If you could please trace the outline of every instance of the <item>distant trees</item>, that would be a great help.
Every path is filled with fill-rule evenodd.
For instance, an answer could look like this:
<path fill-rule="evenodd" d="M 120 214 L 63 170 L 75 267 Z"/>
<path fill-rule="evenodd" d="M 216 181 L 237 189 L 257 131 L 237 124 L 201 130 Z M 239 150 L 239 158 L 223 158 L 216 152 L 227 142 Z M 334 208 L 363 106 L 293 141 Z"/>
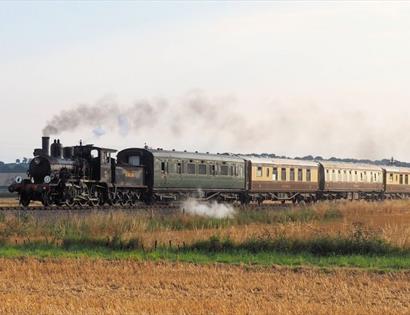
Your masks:
<path fill-rule="evenodd" d="M 28 164 L 30 161 L 30 159 L 28 159 L 24 157 L 25 158 L 20 159 L 16 159 L 15 163 L 7 163 L 0 161 L 0 172 L 5 173 L 9 172 L 13 173 L 15 172 L 17 173 L 22 172 L 26 172 L 28 168 Z"/>

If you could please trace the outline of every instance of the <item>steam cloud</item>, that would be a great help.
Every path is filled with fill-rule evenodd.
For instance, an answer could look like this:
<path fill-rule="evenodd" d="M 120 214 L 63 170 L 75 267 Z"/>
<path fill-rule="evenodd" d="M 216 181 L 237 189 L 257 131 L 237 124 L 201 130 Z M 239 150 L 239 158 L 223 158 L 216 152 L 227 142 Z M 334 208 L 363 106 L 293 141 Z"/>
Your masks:
<path fill-rule="evenodd" d="M 216 218 L 230 218 L 234 216 L 235 212 L 234 208 L 228 204 L 219 204 L 215 202 L 207 203 L 201 203 L 193 199 L 188 199 L 182 204 L 182 208 L 185 212 L 190 214 L 209 217 Z"/>

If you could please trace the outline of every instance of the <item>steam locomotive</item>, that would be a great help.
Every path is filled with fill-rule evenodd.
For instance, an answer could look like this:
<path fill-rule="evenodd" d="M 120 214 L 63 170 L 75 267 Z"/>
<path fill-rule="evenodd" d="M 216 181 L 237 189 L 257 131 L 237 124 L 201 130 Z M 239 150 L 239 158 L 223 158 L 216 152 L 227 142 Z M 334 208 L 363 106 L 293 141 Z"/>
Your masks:
<path fill-rule="evenodd" d="M 410 194 L 410 168 L 324 161 L 319 162 L 290 159 L 277 159 L 227 154 L 216 154 L 145 148 L 127 148 L 117 153 L 116 160 L 113 156 L 116 150 L 81 144 L 64 148 L 58 139 L 49 146 L 50 137 L 42 137 L 42 148 L 34 150 L 34 157 L 29 166 L 27 179 L 16 177 L 15 182 L 9 186 L 9 191 L 18 193 L 21 205 L 27 206 L 33 201 L 40 201 L 46 206 L 53 204 L 72 206 L 77 204 L 94 206 L 106 204 L 134 205 L 140 202 L 150 203 L 158 201 L 168 202 L 193 197 L 203 200 L 211 200 L 247 203 L 251 202 L 276 201 L 308 202 L 320 200 L 339 199 L 357 199 L 378 200 L 388 198 L 408 198 Z"/>
<path fill-rule="evenodd" d="M 86 205 L 95 205 L 125 203 L 134 204 L 143 198 L 148 189 L 144 182 L 144 167 L 140 165 L 130 165 L 126 163 L 119 163 L 111 156 L 116 150 L 88 145 L 83 145 L 63 147 L 60 140 L 56 140 L 49 146 L 50 137 L 42 137 L 42 148 L 34 150 L 34 157 L 31 161 L 27 172 L 28 178 L 17 177 L 14 184 L 9 186 L 9 192 L 18 192 L 21 205 L 27 206 L 33 201 L 41 201 L 45 207 L 52 204 L 71 206 L 75 204 Z"/>

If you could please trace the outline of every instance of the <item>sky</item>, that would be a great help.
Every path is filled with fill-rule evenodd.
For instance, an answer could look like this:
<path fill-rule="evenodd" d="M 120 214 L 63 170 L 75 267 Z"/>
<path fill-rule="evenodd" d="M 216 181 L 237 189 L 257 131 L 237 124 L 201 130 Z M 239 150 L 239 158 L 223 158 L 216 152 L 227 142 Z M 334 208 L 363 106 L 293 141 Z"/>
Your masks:
<path fill-rule="evenodd" d="M 378 159 L 391 157 L 410 162 L 410 40 L 410 2 L 327 2 L 323 1 L 229 2 L 170 1 L 136 2 L 107 1 L 103 2 L 13 2 L 1 1 L 0 9 L 0 161 L 13 161 L 17 158 L 31 157 L 34 148 L 40 146 L 44 128 L 55 122 L 72 122 L 56 135 L 64 145 L 75 145 L 81 139 L 85 142 L 117 149 L 144 146 L 216 152 L 266 152 L 290 156 L 313 155 Z"/>

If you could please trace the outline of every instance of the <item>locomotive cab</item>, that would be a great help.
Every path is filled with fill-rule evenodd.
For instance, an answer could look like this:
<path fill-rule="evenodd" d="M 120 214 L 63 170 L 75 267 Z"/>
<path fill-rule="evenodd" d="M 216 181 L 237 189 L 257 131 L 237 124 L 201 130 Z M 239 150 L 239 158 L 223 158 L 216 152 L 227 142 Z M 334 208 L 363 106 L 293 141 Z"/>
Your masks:
<path fill-rule="evenodd" d="M 113 183 L 114 177 L 113 163 L 115 166 L 115 160 L 110 156 L 117 151 L 116 150 L 105 148 L 92 147 L 90 151 L 89 161 L 90 165 L 90 170 L 89 179 L 93 181 L 97 181 L 107 183 Z"/>

